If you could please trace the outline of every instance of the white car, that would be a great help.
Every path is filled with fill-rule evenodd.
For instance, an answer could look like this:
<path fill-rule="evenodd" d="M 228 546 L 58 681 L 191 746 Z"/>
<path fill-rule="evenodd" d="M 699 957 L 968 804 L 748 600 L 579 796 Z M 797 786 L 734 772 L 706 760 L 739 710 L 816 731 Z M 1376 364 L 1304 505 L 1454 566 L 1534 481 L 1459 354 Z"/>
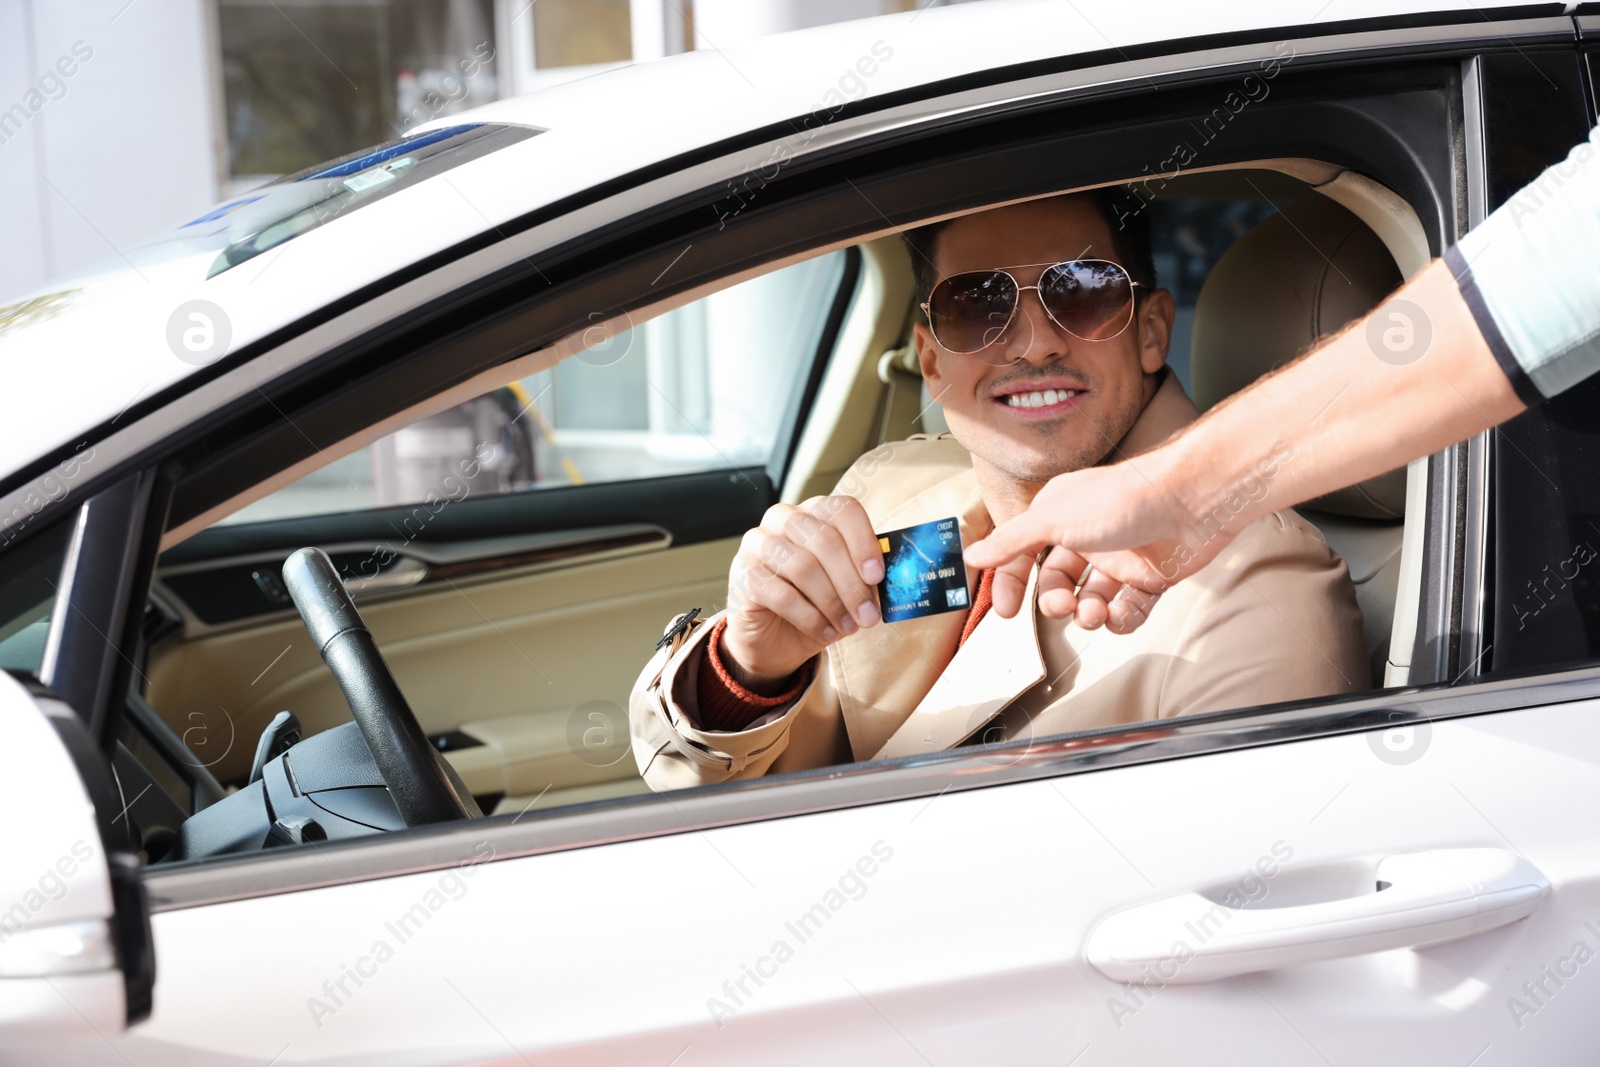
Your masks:
<path fill-rule="evenodd" d="M 1600 997 L 1600 670 L 1600 387 L 1577 389 L 1504 427 L 1306 512 L 1351 567 L 1374 661 L 1365 692 L 652 794 L 628 754 L 627 693 L 674 613 L 720 605 L 737 540 L 771 504 L 812 496 L 878 443 L 941 427 L 904 348 L 912 309 L 910 259 L 896 232 L 923 221 L 1076 188 L 1135 181 L 1156 215 L 1158 265 L 1179 306 L 1176 372 L 1207 403 L 1239 387 L 1344 318 L 1282 328 L 1270 285 L 1388 291 L 1584 137 L 1595 111 L 1592 54 L 1600 17 L 1530 2 L 1485 12 L 1445 1 L 1212 4 L 979 3 L 865 20 L 619 70 L 425 125 L 399 140 L 261 188 L 96 268 L 0 308 L 0 843 L 0 1061 L 22 1064 L 953 1063 L 1589 1064 Z M 1317 256 L 1249 235 L 1309 225 L 1343 211 L 1347 244 L 1304 237 Z"/>

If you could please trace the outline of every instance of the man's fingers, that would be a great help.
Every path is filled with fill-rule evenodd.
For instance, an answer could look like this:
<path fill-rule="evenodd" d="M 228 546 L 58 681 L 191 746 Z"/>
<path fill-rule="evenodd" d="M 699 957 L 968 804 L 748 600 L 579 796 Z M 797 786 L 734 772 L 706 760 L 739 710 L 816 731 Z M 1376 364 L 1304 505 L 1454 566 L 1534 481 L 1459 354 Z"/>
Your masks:
<path fill-rule="evenodd" d="M 854 576 L 838 536 L 825 526 L 807 531 L 802 545 L 764 528 L 757 528 L 755 541 L 761 560 L 809 600 L 840 634 L 849 635 L 859 628 L 860 606 L 864 591 Z M 813 519 L 797 512 L 791 520 L 791 528 L 816 523 Z M 833 557 L 832 571 L 844 573 L 843 583 L 837 581 L 824 557 Z"/>
<path fill-rule="evenodd" d="M 1033 566 L 1033 557 L 1018 557 L 997 567 L 991 589 L 992 609 L 1004 618 L 1013 618 L 1021 609 L 1028 579 Z"/>
<path fill-rule="evenodd" d="M 813 498 L 802 503 L 801 509 L 814 518 L 826 523 L 840 535 L 861 581 L 868 586 L 874 586 L 884 578 L 883 554 L 869 517 L 859 500 L 846 494 Z"/>
<path fill-rule="evenodd" d="M 1091 630 L 1108 625 L 1112 616 L 1110 604 L 1123 591 L 1123 584 L 1117 574 L 1069 549 L 1057 545 L 1046 557 L 1041 565 L 1038 604 L 1042 614 L 1052 618 L 1072 618 L 1081 629 Z M 1105 564 L 1120 571 L 1119 560 L 1101 558 Z"/>
<path fill-rule="evenodd" d="M 1054 572 L 1070 579 L 1076 586 L 1084 571 L 1089 565 L 1089 561 L 1077 552 L 1065 546 L 1054 546 L 1041 562 L 1041 573 Z"/>
<path fill-rule="evenodd" d="M 982 570 L 998 568 L 1024 558 L 1030 567 L 1038 552 L 1052 543 L 1039 522 L 1026 512 L 994 528 L 989 535 L 966 548 L 964 553 L 967 563 Z"/>
<path fill-rule="evenodd" d="M 1041 567 L 1037 603 L 1040 609 L 1047 617 L 1056 618 L 1070 617 L 1078 608 L 1077 581 L 1074 573 L 1046 565 Z"/>
<path fill-rule="evenodd" d="M 1079 602 L 1074 618 L 1080 628 L 1092 630 L 1109 623 L 1111 616 L 1109 605 L 1121 592 L 1123 585 L 1118 579 L 1096 567 L 1083 583 L 1078 593 Z"/>
<path fill-rule="evenodd" d="M 813 498 L 800 507 L 779 504 L 767 510 L 759 527 L 747 534 L 741 553 L 762 560 L 814 605 L 841 637 L 881 621 L 874 587 L 863 579 L 864 563 L 874 563 L 881 578 L 881 553 L 860 502 L 848 497 Z"/>
<path fill-rule="evenodd" d="M 866 580 L 863 573 L 868 562 L 876 563 L 879 579 L 883 571 L 881 554 L 864 511 L 853 497 L 835 496 L 809 499 L 790 515 L 784 525 L 785 536 L 815 556 L 852 618 L 854 626 L 871 626 L 881 620 L 874 583 Z"/>
<path fill-rule="evenodd" d="M 770 565 L 758 561 L 745 567 L 744 577 L 748 590 L 748 598 L 820 645 L 829 645 L 841 635 L 832 622 L 816 607 L 812 601 Z"/>
<path fill-rule="evenodd" d="M 1079 578 L 1088 566 L 1087 561 L 1079 554 L 1061 546 L 1049 550 L 1040 564 L 1039 589 L 1037 603 L 1046 616 L 1057 618 L 1070 617 L 1078 607 Z"/>
<path fill-rule="evenodd" d="M 1161 594 L 1143 591 L 1130 586 L 1124 586 L 1108 605 L 1109 615 L 1106 628 L 1117 634 L 1130 634 L 1144 623 Z"/>

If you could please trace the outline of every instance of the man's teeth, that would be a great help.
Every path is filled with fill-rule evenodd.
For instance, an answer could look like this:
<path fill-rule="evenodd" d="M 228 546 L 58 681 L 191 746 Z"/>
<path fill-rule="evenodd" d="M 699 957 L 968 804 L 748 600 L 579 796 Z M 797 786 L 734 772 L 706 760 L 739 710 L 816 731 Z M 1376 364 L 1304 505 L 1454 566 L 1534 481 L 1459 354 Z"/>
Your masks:
<path fill-rule="evenodd" d="M 1008 406 L 1031 408 L 1048 407 L 1077 395 L 1081 391 L 1058 389 L 1006 395 L 1005 400 Z"/>

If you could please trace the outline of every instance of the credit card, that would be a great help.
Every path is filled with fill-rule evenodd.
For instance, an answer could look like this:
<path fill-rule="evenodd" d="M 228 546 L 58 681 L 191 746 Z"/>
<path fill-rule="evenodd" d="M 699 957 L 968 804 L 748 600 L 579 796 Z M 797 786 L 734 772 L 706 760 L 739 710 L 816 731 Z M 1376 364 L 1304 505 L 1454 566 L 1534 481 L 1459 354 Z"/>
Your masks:
<path fill-rule="evenodd" d="M 881 615 L 886 622 L 898 622 L 946 612 L 967 609 L 969 601 L 958 521 L 953 517 L 879 534 L 879 543 L 884 555 L 885 577 L 878 587 Z"/>

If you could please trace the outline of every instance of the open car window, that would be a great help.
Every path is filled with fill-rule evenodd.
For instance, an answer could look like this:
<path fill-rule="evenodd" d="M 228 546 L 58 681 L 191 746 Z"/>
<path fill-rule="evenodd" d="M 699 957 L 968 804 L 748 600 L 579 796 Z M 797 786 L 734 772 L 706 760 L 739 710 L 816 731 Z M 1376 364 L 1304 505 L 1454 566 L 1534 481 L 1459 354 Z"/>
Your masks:
<path fill-rule="evenodd" d="M 710 608 L 724 596 L 730 547 L 777 497 L 772 475 L 787 463 L 809 391 L 832 356 L 845 310 L 859 303 L 861 251 L 851 248 L 824 254 L 739 283 L 618 333 L 597 325 L 585 348 L 555 365 L 418 420 L 277 490 L 168 550 L 157 567 L 149 653 L 139 696 L 189 751 L 179 762 L 201 764 L 226 787 L 247 788 L 257 741 L 282 710 L 296 715 L 294 735 L 309 740 L 350 722 L 350 710 L 296 612 L 283 577 L 283 562 L 300 547 L 324 548 L 360 605 L 429 741 L 451 761 L 484 812 L 579 802 L 643 791 L 629 754 L 624 711 L 629 686 L 672 611 L 685 602 Z M 169 843 L 165 856 L 194 855 Z"/>
<path fill-rule="evenodd" d="M 220 526 L 489 495 L 636 480 L 766 464 L 777 446 L 786 408 L 807 372 L 846 269 L 843 251 L 806 260 L 724 290 L 618 333 L 596 326 L 588 348 L 550 369 L 515 381 L 444 412 L 415 422 L 223 518 Z"/>
<path fill-rule="evenodd" d="M 815 372 L 877 390 L 882 382 L 882 348 L 836 351 L 823 345 L 824 321 L 846 287 L 851 249 L 819 256 L 734 286 L 595 343 L 553 367 L 422 419 L 263 498 L 170 552 L 157 581 L 182 614 L 181 629 L 154 650 L 147 697 L 173 728 L 202 720 L 252 739 L 281 708 L 293 709 L 308 737 L 345 721 L 345 704 L 303 636 L 277 572 L 288 553 L 306 545 L 324 546 L 360 601 L 426 731 L 489 813 L 623 795 L 644 789 L 629 752 L 628 695 L 673 614 L 695 607 L 707 618 L 722 607 L 737 540 L 777 497 L 770 483 L 749 496 L 754 470 L 772 459 L 795 395 Z M 1191 357 L 1242 361 L 1229 338 L 1254 321 L 1254 285 L 1232 286 L 1203 300 L 1205 285 L 1232 248 L 1285 211 L 1300 212 L 1301 223 L 1275 222 L 1292 237 L 1309 216 L 1359 231 L 1361 224 L 1293 178 L 1263 175 L 1182 184 L 1149 206 L 1158 284 L 1172 293 L 1178 314 L 1169 356 L 1174 378 L 1197 398 Z M 1392 620 L 1397 569 L 1369 569 L 1357 554 L 1376 552 L 1388 564 L 1398 553 L 1400 521 L 1355 520 L 1328 506 L 1309 518 L 1350 566 L 1360 610 L 1377 665 L 1346 677 L 1350 690 L 1378 684 Z M 832 432 L 870 444 L 881 401 L 853 407 L 857 423 Z M 866 310 L 881 321 L 907 322 L 910 292 Z M 656 516 L 663 531 L 679 515 L 700 528 L 663 537 L 638 522 Z M 225 784 L 249 768 L 242 748 L 215 768 Z M 1252 271 L 1271 269 L 1276 244 L 1243 251 Z M 913 430 L 936 430 L 937 404 L 927 404 Z M 1261 368 L 1294 353 L 1286 348 L 1252 355 Z M 1207 345 L 1194 344 L 1196 320 L 1210 324 Z M 818 425 L 853 408 L 812 411 Z M 1275 700 L 1319 693 L 1273 689 Z M 517 512 L 490 516 L 503 503 Z"/>

